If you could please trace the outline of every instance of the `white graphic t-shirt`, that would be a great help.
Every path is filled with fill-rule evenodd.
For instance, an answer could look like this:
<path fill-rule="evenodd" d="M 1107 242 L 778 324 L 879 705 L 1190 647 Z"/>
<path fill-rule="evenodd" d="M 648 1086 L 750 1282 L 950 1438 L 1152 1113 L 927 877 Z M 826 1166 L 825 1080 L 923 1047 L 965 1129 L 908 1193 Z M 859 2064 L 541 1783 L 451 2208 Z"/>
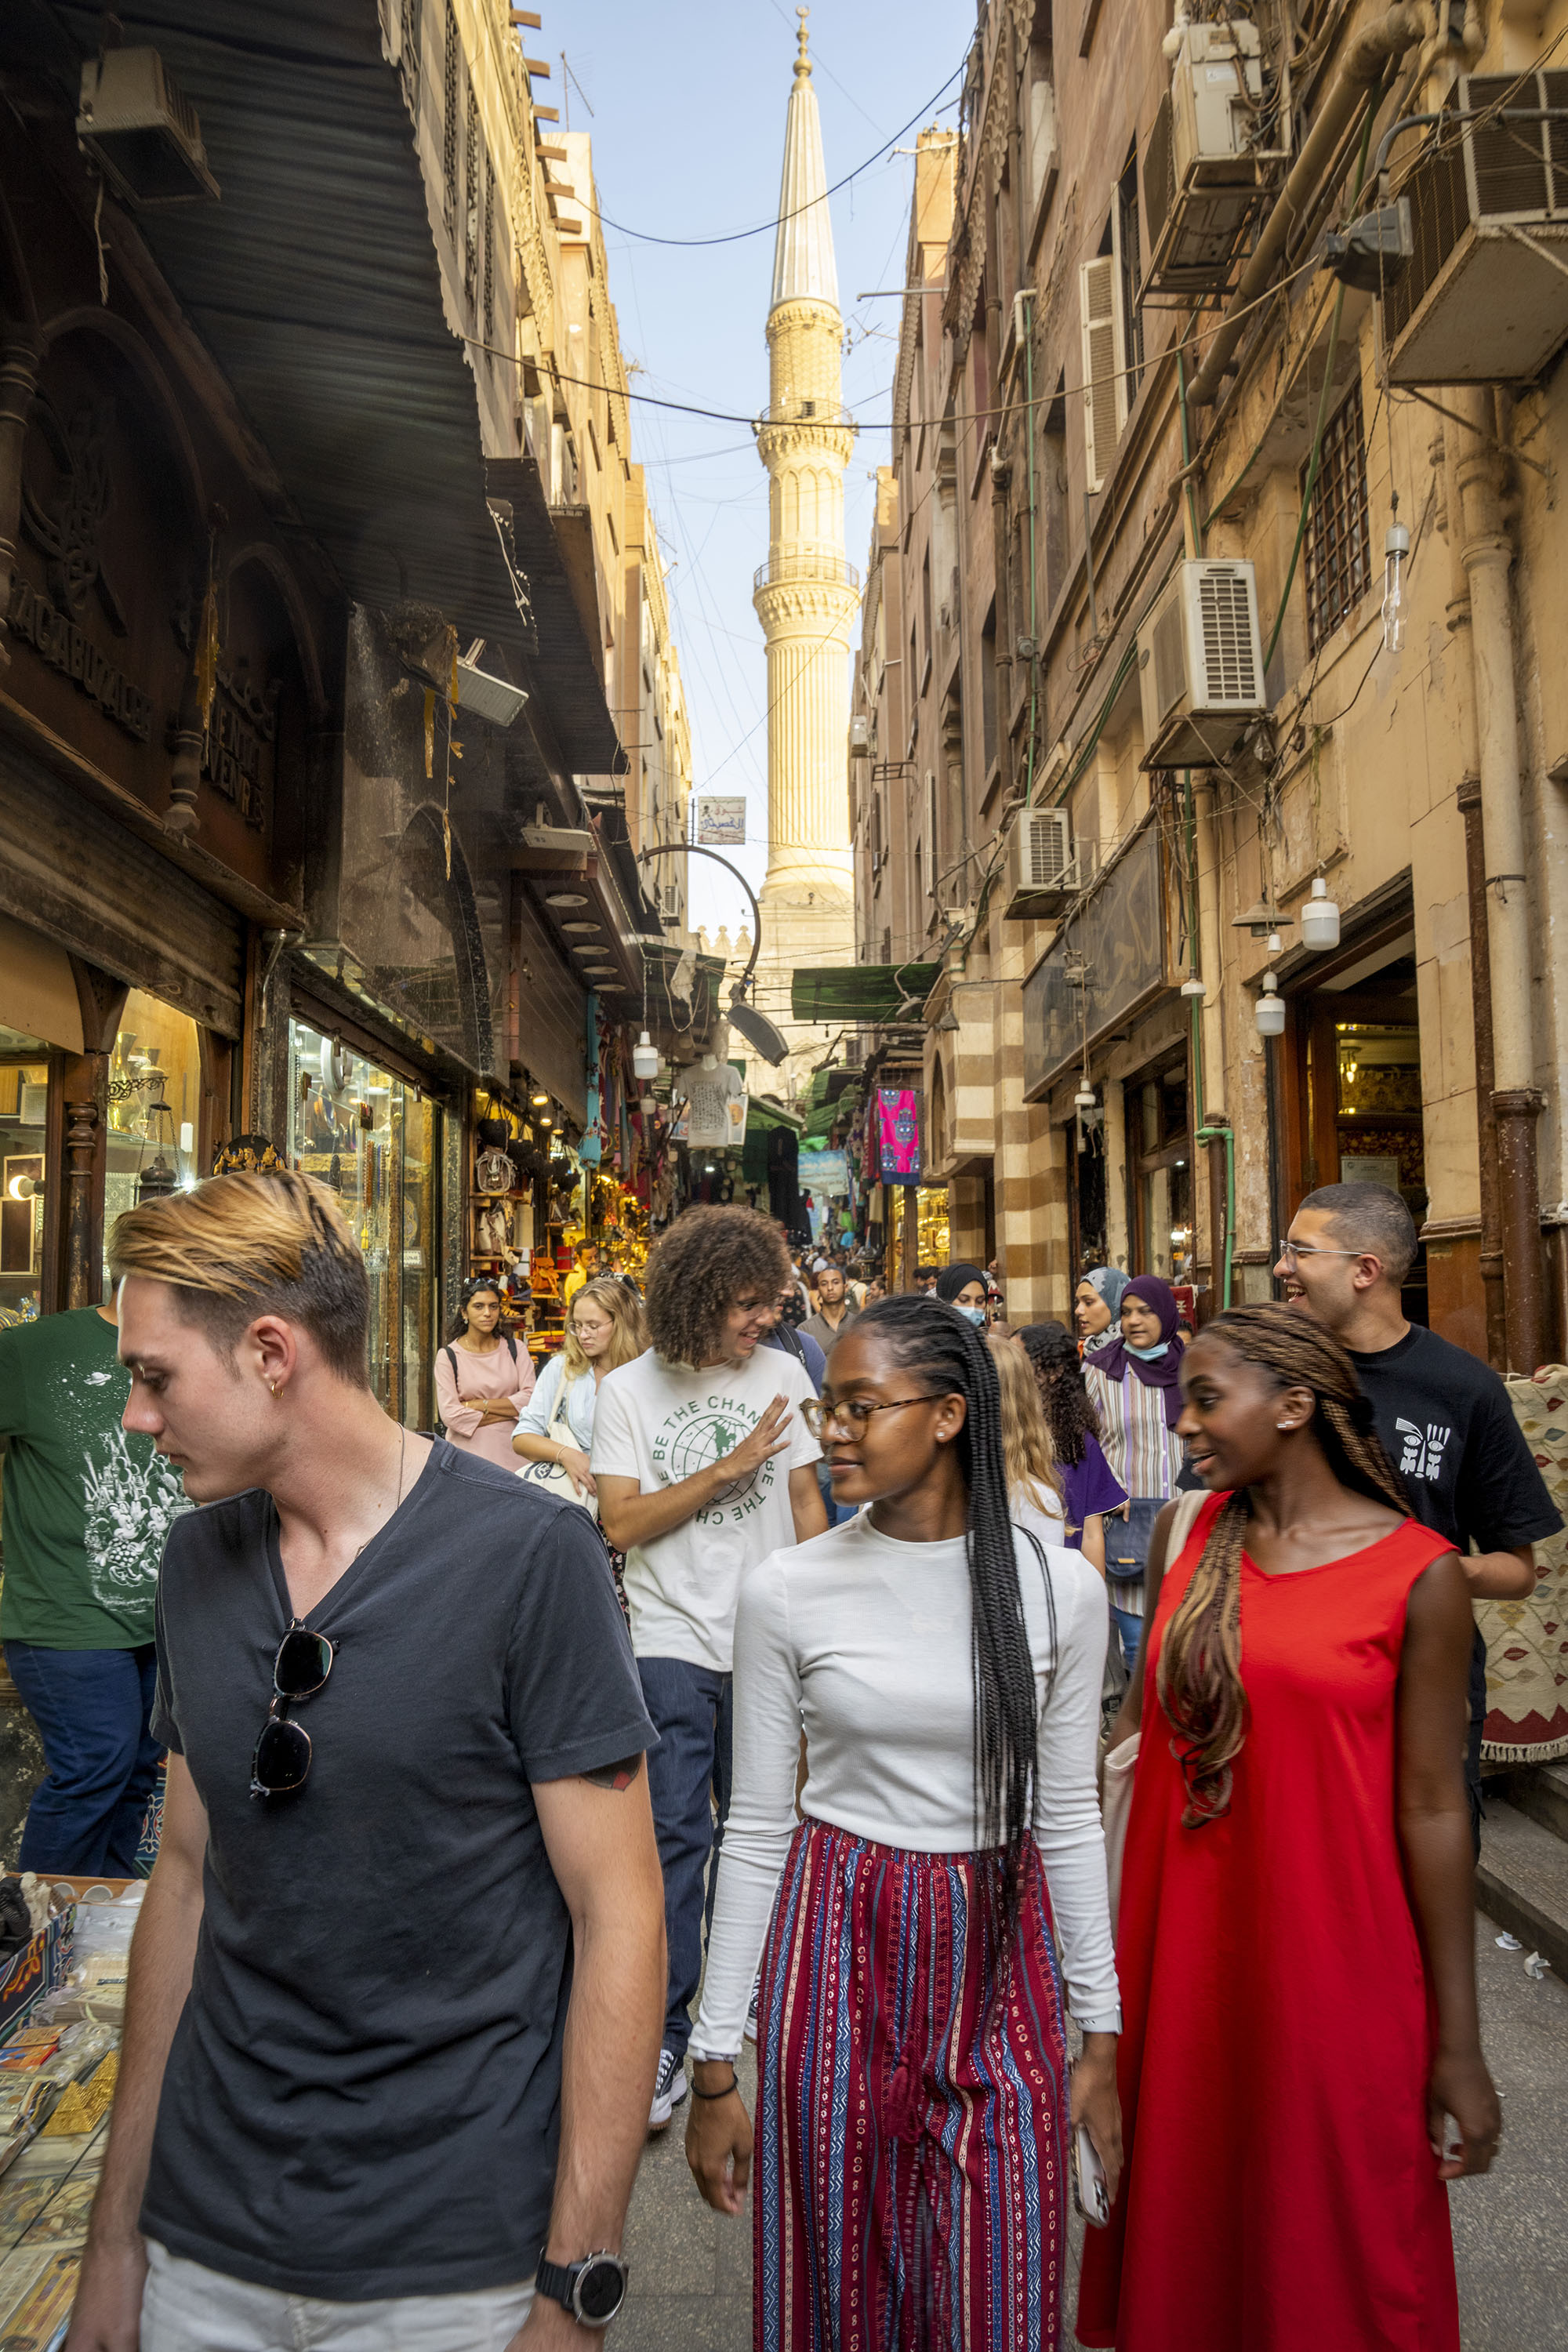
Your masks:
<path fill-rule="evenodd" d="M 742 1574 L 769 1554 L 795 1541 L 788 1473 L 820 1459 L 820 1449 L 800 1416 L 799 1405 L 816 1394 L 803 1364 L 779 1350 L 759 1348 L 745 1366 L 726 1365 L 698 1370 L 668 1363 L 652 1350 L 605 1377 L 597 1394 L 591 1460 L 595 1474 L 637 1478 L 643 1493 L 675 1485 L 728 1454 L 752 1433 L 775 1396 L 786 1396 L 793 1409 L 781 1432 L 790 1444 L 750 1476 L 721 1489 L 708 1507 L 660 1538 L 627 1551 L 625 1577 L 634 1650 L 639 1657 L 668 1656 L 722 1673 L 731 1672 L 734 1618 Z"/>

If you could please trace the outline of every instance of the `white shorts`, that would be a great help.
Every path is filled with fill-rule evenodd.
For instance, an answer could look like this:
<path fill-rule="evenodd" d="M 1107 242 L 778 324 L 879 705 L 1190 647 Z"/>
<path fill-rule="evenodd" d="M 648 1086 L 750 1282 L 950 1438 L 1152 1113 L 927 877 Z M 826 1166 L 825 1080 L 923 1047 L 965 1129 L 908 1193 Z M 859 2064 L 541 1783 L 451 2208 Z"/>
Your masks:
<path fill-rule="evenodd" d="M 534 2294 L 531 2283 L 473 2292 L 345 2303 L 310 2299 L 243 2282 L 173 2254 L 150 2239 L 141 2329 L 141 2352 L 503 2352 L 527 2316 Z"/>

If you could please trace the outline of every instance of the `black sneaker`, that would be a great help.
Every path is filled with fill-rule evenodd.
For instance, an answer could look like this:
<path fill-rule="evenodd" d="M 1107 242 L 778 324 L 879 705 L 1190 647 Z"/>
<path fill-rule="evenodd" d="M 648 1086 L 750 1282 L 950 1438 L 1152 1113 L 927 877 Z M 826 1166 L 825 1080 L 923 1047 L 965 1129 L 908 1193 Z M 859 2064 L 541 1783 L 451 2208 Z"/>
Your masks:
<path fill-rule="evenodd" d="M 688 2088 L 683 2056 L 662 2048 L 649 2119 L 649 2132 L 662 2131 L 668 2126 L 675 2107 L 686 2098 Z"/>

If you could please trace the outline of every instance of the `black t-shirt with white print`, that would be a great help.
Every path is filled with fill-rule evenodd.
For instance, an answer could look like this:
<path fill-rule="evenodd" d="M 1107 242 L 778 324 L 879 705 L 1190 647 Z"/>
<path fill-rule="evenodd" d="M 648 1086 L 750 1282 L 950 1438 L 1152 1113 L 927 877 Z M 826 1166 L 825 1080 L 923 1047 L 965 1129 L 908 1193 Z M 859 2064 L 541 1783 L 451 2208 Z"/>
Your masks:
<path fill-rule="evenodd" d="M 1424 1525 L 1448 1537 L 1460 1552 L 1510 1550 L 1555 1535 L 1563 1525 L 1499 1376 L 1475 1357 L 1422 1327 L 1412 1326 L 1394 1346 L 1373 1353 L 1350 1352 L 1362 1386 L 1374 1408 L 1377 1433 L 1405 1487 L 1412 1514 Z M 1469 1778 L 1479 1780 L 1479 1743 L 1486 1708 L 1484 1643 L 1478 1633 L 1471 1655 Z"/>

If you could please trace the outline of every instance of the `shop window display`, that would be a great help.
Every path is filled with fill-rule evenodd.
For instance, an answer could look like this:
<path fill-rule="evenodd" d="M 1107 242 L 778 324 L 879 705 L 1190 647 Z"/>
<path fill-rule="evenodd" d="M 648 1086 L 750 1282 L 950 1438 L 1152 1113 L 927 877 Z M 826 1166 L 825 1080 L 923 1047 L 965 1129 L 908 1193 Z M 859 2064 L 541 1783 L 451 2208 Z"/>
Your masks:
<path fill-rule="evenodd" d="M 413 1087 L 298 1019 L 290 1023 L 290 1166 L 324 1181 L 336 1192 L 364 1255 L 371 1288 L 369 1368 L 373 1390 L 386 1410 L 410 1425 L 429 1426 L 433 1413 L 430 1381 L 436 1339 L 438 1142 L 436 1108 Z"/>
<path fill-rule="evenodd" d="M 0 1026 L 0 1324 L 35 1318 L 41 1310 L 46 1167 L 48 1047 L 40 1041 Z"/>
<path fill-rule="evenodd" d="M 148 992 L 134 989 L 128 994 L 109 1068 L 104 1230 L 106 1249 L 117 1215 L 136 1204 L 195 1184 L 203 1171 L 198 1164 L 201 1072 L 199 1036 L 195 1022 Z"/>

